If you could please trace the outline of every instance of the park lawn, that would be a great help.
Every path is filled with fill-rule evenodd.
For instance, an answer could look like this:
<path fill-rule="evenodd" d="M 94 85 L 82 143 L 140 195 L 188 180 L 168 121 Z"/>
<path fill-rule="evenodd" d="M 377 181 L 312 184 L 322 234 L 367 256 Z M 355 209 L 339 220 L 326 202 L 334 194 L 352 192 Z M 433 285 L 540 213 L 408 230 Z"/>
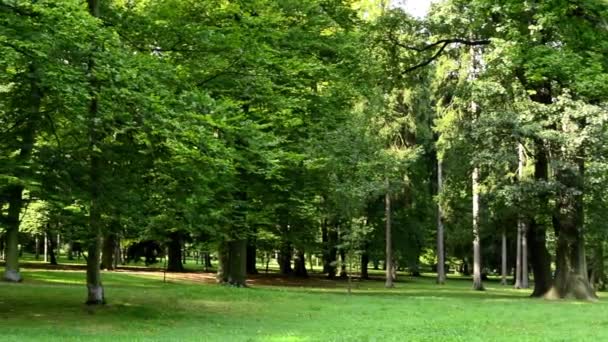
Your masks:
<path fill-rule="evenodd" d="M 211 284 L 172 280 L 165 284 L 160 276 L 123 273 L 103 273 L 108 305 L 96 310 L 82 305 L 86 292 L 83 282 L 84 272 L 78 271 L 24 270 L 25 282 L 20 284 L 0 283 L 0 341 L 238 341 L 608 341 L 608 302 L 586 303 L 570 301 L 551 302 L 527 298 L 527 292 L 502 287 L 496 283 L 489 283 L 485 292 L 470 291 L 470 281 L 452 280 L 445 286 L 436 286 L 431 278 L 402 278 L 395 289 L 385 290 L 381 281 L 354 283 L 353 295 L 347 295 L 346 282 L 336 282 L 324 287 L 307 287 L 256 285 L 246 289 L 224 287 Z"/>

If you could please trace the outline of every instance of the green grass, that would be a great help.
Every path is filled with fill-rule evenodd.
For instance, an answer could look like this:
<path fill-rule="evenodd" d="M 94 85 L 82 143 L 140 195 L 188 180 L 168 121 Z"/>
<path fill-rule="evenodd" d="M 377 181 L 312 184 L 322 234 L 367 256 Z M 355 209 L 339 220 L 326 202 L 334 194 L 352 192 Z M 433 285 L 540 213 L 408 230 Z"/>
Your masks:
<path fill-rule="evenodd" d="M 26 281 L 20 284 L 0 283 L 0 341 L 236 341 L 601 341 L 608 340 L 608 303 L 584 303 L 569 301 L 551 302 L 526 298 L 528 293 L 502 287 L 496 283 L 488 283 L 486 292 L 473 292 L 467 280 L 451 280 L 447 286 L 436 286 L 431 278 L 414 279 L 404 278 L 391 290 L 384 289 L 381 281 L 356 282 L 352 296 L 346 293 L 346 282 L 337 282 L 332 288 L 259 286 L 243 289 L 188 282 L 165 283 L 159 278 L 121 273 L 103 273 L 109 306 L 93 310 L 82 305 L 85 297 L 84 274 L 79 271 L 58 271 L 24 270 Z"/>

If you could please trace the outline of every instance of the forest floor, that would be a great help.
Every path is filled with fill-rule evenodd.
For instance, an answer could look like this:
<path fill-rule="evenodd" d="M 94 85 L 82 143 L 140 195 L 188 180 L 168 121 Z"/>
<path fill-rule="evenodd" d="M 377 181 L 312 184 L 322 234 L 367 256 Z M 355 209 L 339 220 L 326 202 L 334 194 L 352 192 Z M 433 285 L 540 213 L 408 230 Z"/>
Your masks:
<path fill-rule="evenodd" d="M 123 270 L 116 272 L 104 272 L 103 277 L 108 305 L 93 309 L 82 304 L 86 295 L 83 270 L 51 270 L 28 267 L 23 270 L 25 281 L 19 284 L 0 283 L 0 341 L 15 341 L 248 341 L 596 341 L 608 341 L 608 302 L 586 303 L 570 301 L 552 302 L 528 298 L 530 290 L 515 290 L 495 282 L 486 282 L 486 292 L 475 292 L 470 289 L 470 279 L 449 279 L 447 285 L 437 286 L 432 277 L 400 277 L 394 289 L 385 289 L 381 280 L 357 281 L 352 282 L 352 293 L 348 294 L 348 282 L 343 280 L 331 281 L 316 277 L 303 281 L 270 275 L 260 275 L 249 280 L 250 288 L 233 288 L 215 285 L 212 273 L 167 274 L 165 282 L 163 271 Z"/>

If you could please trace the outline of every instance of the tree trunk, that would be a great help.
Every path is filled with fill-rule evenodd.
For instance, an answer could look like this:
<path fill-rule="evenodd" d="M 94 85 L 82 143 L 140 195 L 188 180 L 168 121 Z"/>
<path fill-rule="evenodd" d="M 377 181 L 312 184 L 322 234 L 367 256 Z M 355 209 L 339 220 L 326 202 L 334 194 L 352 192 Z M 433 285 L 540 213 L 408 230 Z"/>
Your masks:
<path fill-rule="evenodd" d="M 438 198 L 437 201 L 437 265 L 437 284 L 445 284 L 446 279 L 445 264 L 444 230 L 442 209 Z M 441 193 L 443 185 L 443 167 L 442 162 L 438 157 L 437 164 L 437 195 L 438 197 Z"/>
<path fill-rule="evenodd" d="M 39 260 L 40 255 L 40 251 L 39 236 L 38 234 L 35 234 L 35 260 Z"/>
<path fill-rule="evenodd" d="M 479 224 L 480 220 L 479 211 L 480 206 L 479 191 L 479 168 L 475 167 L 472 174 L 473 190 L 473 290 L 485 290 L 482 283 L 481 266 L 481 251 L 479 231 Z"/>
<path fill-rule="evenodd" d="M 481 251 L 479 231 L 479 219 L 480 221 L 479 212 L 480 203 L 479 194 L 479 167 L 474 167 L 472 176 L 473 198 L 473 290 L 484 290 L 481 274 Z"/>
<path fill-rule="evenodd" d="M 308 274 L 306 268 L 306 262 L 305 255 L 304 251 L 299 249 L 296 253 L 296 257 L 294 261 L 294 274 L 296 277 L 300 277 L 304 278 L 308 277 Z"/>
<path fill-rule="evenodd" d="M 114 270 L 114 260 L 116 245 L 116 236 L 114 233 L 110 233 L 105 236 L 103 243 L 102 261 L 101 266 L 102 269 L 110 270 Z"/>
<path fill-rule="evenodd" d="M 56 239 L 56 255 L 57 259 L 59 259 L 61 254 L 61 238 L 60 234 L 57 234 Z"/>
<path fill-rule="evenodd" d="M 49 250 L 50 264 L 53 265 L 58 265 L 58 264 L 55 251 L 57 247 L 57 244 L 55 238 L 54 240 L 51 234 L 51 238 L 49 240 L 49 245 L 50 243 Z"/>
<path fill-rule="evenodd" d="M 518 289 L 523 288 L 525 289 L 529 287 L 528 282 L 528 268 L 527 235 L 527 229 L 526 224 L 522 215 L 519 215 L 517 225 L 517 252 L 515 282 L 514 287 Z M 518 178 L 519 182 L 522 182 L 524 178 L 525 157 L 523 144 L 519 143 L 518 146 Z"/>
<path fill-rule="evenodd" d="M 367 251 L 365 251 L 361 254 L 361 258 L 360 277 L 362 279 L 369 279 L 368 269 L 369 259 L 369 255 Z"/>
<path fill-rule="evenodd" d="M 13 282 L 20 282 L 22 279 L 19 269 L 19 236 L 20 216 L 23 206 L 23 193 L 24 187 L 20 185 L 11 185 L 6 191 L 8 198 L 8 211 L 6 219 L 5 246 L 5 271 L 3 276 L 3 280 Z M 17 157 L 18 165 L 24 167 L 30 158 L 34 146 L 35 138 L 35 122 L 39 119 L 40 113 L 40 108 L 43 95 L 36 77 L 37 70 L 32 63 L 29 67 L 30 82 L 29 97 L 29 107 L 26 111 L 27 117 L 21 137 L 21 143 L 19 155 Z M 17 177 L 21 177 L 20 171 L 18 171 Z"/>
<path fill-rule="evenodd" d="M 542 297 L 548 292 L 552 285 L 551 262 L 551 257 L 547 249 L 546 242 L 546 227 L 533 217 L 528 228 L 528 244 L 531 264 L 534 277 L 534 289 L 531 297 Z M 535 143 L 535 169 L 534 177 L 537 182 L 543 182 L 548 180 L 548 165 L 547 154 L 542 140 L 536 138 Z M 540 201 L 543 206 L 547 205 L 548 199 L 546 194 L 540 195 Z"/>
<path fill-rule="evenodd" d="M 211 257 L 210 253 L 206 252 L 203 257 L 204 257 L 204 264 L 205 270 L 209 270 L 207 269 L 212 268 Z"/>
<path fill-rule="evenodd" d="M 507 285 L 507 243 L 506 230 L 503 230 L 502 234 L 501 255 L 501 285 Z"/>
<path fill-rule="evenodd" d="M 291 264 L 293 252 L 293 249 L 290 242 L 284 241 L 281 245 L 279 255 L 279 265 L 281 274 L 286 275 L 292 275 L 293 271 Z"/>
<path fill-rule="evenodd" d="M 329 237 L 327 219 L 323 219 L 321 224 L 322 246 L 323 273 L 330 273 L 330 252 Z"/>
<path fill-rule="evenodd" d="M 479 167 L 475 164 L 472 174 L 472 184 L 473 206 L 472 210 L 473 220 L 473 290 L 484 290 L 481 274 L 481 251 L 479 231 L 480 219 L 479 208 L 480 210 L 479 183 Z M 472 65 L 471 66 L 470 80 L 475 80 L 478 75 L 478 70 L 480 67 L 480 63 L 481 55 L 475 46 L 471 46 L 470 49 Z M 473 99 L 471 102 L 471 112 L 475 121 L 477 120 L 478 112 L 477 104 Z"/>
<path fill-rule="evenodd" d="M 393 262 L 392 247 L 391 206 L 391 200 L 389 191 L 388 187 L 389 183 L 387 178 L 386 184 L 387 188 L 385 196 L 385 230 L 386 256 L 385 266 L 386 264 L 385 287 L 390 288 L 394 287 L 393 280 Z"/>
<path fill-rule="evenodd" d="M 574 298 L 582 300 L 593 300 L 597 299 L 595 292 L 588 279 L 585 251 L 583 226 L 584 220 L 583 195 L 584 169 L 584 162 L 580 159 L 577 163 L 578 170 L 574 171 L 570 168 L 561 168 L 556 171 L 556 179 L 566 188 L 579 190 L 575 191 L 563 191 L 559 196 L 553 220 L 557 238 L 556 257 L 556 271 L 553 288 L 544 296 L 549 299 L 560 298 Z"/>
<path fill-rule="evenodd" d="M 68 260 L 70 261 L 74 260 L 73 251 L 73 242 L 71 241 L 69 241 L 67 247 L 66 255 Z"/>
<path fill-rule="evenodd" d="M 169 234 L 168 250 L 167 271 L 172 272 L 184 272 L 184 267 L 182 261 L 182 247 L 181 234 L 178 232 L 173 232 Z"/>
<path fill-rule="evenodd" d="M 340 261 L 341 259 L 340 266 L 340 273 L 339 277 L 343 279 L 345 279 L 348 277 L 346 261 L 346 254 L 344 249 L 342 248 L 341 247 L 339 252 L 340 256 Z"/>
<path fill-rule="evenodd" d="M 337 261 L 338 251 L 337 247 L 338 241 L 338 229 L 337 224 L 328 228 L 328 253 L 325 265 L 324 266 L 327 270 L 327 277 L 330 279 L 334 279 L 337 273 Z"/>
<path fill-rule="evenodd" d="M 246 287 L 246 276 L 247 272 L 246 268 L 247 250 L 247 239 L 242 239 L 238 240 L 229 242 L 229 252 L 228 265 L 229 265 L 227 281 L 230 285 L 238 287 Z"/>
<path fill-rule="evenodd" d="M 251 239 L 248 241 L 247 248 L 247 273 L 250 274 L 258 274 L 257 265 L 256 266 L 257 261 L 257 257 L 255 239 Z"/>
<path fill-rule="evenodd" d="M 218 258 L 217 281 L 223 284 L 228 283 L 229 263 L 229 242 L 221 241 L 218 247 Z"/>
<path fill-rule="evenodd" d="M 525 289 L 529 289 L 529 281 L 528 258 L 527 227 L 526 222 L 522 223 L 521 247 L 522 251 L 521 260 L 521 288 Z"/>
<path fill-rule="evenodd" d="M 94 59 L 91 57 L 88 64 L 88 71 L 90 75 L 90 93 L 91 97 L 89 109 L 89 136 L 90 178 L 89 191 L 90 197 L 89 220 L 89 231 L 91 235 L 88 245 L 87 270 L 86 274 L 88 295 L 86 303 L 89 305 L 96 305 L 105 304 L 104 290 L 101 281 L 100 263 L 102 239 L 102 230 L 100 198 L 102 185 L 100 184 L 101 180 L 101 174 L 102 160 L 100 155 L 97 151 L 99 147 L 97 145 L 101 140 L 98 124 L 99 119 L 98 106 L 99 105 L 98 92 L 100 87 L 95 75 L 95 66 Z M 89 13 L 94 17 L 99 17 L 99 0 L 88 0 Z"/>
<path fill-rule="evenodd" d="M 516 254 L 515 280 L 514 288 L 518 289 L 522 288 L 522 249 L 521 251 L 522 243 L 522 224 L 521 219 L 518 219 L 517 226 Z"/>
<path fill-rule="evenodd" d="M 22 281 L 22 277 L 19 271 L 19 244 L 18 240 L 20 220 L 19 216 L 21 212 L 23 204 L 22 191 L 23 193 L 23 187 L 19 186 L 14 186 L 8 190 L 9 202 L 8 214 L 6 219 L 7 221 L 7 226 L 5 236 L 5 271 L 3 276 L 3 280 L 11 282 L 18 282 Z"/>

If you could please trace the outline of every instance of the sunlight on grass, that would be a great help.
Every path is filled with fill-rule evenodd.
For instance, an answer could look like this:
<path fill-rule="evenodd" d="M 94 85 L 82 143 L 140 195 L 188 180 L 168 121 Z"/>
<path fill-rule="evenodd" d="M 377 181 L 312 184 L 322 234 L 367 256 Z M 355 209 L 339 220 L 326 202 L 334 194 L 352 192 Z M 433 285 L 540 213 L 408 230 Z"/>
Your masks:
<path fill-rule="evenodd" d="M 95 308 L 84 307 L 84 273 L 71 271 L 25 270 L 26 282 L 22 284 L 0 283 L 0 326 L 3 342 L 8 341 L 185 341 L 189 340 L 222 341 L 399 341 L 409 340 L 440 341 L 586 341 L 608 340 L 608 321 L 604 319 L 608 306 L 602 302 L 592 304 L 569 301 L 551 302 L 527 298 L 530 290 L 515 290 L 509 286 L 489 286 L 485 292 L 472 291 L 468 280 L 454 279 L 443 286 L 436 286 L 432 278 L 402 278 L 395 289 L 385 289 L 382 281 L 365 281 L 353 286 L 353 293 L 348 296 L 345 282 L 321 282 L 332 288 L 263 286 L 242 289 L 174 280 L 166 284 L 156 277 L 120 272 L 103 274 L 109 306 Z"/>

